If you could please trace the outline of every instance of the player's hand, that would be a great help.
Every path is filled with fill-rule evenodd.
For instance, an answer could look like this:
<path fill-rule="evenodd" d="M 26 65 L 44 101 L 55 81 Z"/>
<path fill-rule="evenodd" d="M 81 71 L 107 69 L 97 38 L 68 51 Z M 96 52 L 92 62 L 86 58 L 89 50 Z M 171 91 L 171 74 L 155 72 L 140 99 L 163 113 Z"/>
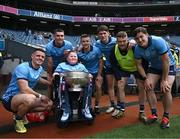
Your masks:
<path fill-rule="evenodd" d="M 69 49 L 65 50 L 64 51 L 64 55 L 66 58 L 71 50 Z"/>
<path fill-rule="evenodd" d="M 152 85 L 147 78 L 144 82 L 145 91 L 151 91 L 152 89 Z"/>
<path fill-rule="evenodd" d="M 164 80 L 162 80 L 160 84 L 161 92 L 165 93 L 170 91 L 170 84 L 169 86 L 168 81 Z"/>

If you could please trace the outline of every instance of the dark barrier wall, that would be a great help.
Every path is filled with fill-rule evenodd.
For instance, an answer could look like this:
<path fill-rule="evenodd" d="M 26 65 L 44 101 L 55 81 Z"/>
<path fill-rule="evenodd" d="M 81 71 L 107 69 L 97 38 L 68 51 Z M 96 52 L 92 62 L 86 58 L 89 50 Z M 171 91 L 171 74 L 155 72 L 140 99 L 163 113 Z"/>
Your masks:
<path fill-rule="evenodd" d="M 33 47 L 31 47 L 27 45 L 14 41 L 6 39 L 5 42 L 5 50 L 9 55 L 10 53 L 13 57 L 17 57 L 19 58 L 24 60 L 22 61 L 29 61 L 31 59 L 31 55 L 35 48 Z M 45 70 L 46 70 L 47 64 L 47 59 L 46 59 L 43 65 L 44 69 Z"/>

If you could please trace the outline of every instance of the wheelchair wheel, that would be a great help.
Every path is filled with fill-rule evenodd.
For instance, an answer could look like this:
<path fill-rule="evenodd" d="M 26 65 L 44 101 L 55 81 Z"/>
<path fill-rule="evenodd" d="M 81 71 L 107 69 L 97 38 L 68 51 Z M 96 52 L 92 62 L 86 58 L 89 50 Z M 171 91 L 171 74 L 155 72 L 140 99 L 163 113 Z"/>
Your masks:
<path fill-rule="evenodd" d="M 68 124 L 69 120 L 66 121 L 68 122 L 62 122 L 61 119 L 63 112 L 63 110 L 59 108 L 58 110 L 57 108 L 56 118 L 57 126 L 60 128 L 64 128 L 68 126 Z"/>
<path fill-rule="evenodd" d="M 90 107 L 90 112 L 92 115 L 94 119 L 96 116 L 96 115 L 95 111 L 91 108 Z"/>
<path fill-rule="evenodd" d="M 66 128 L 68 126 L 68 122 L 62 122 L 61 120 L 61 116 L 58 120 L 57 124 L 59 128 Z"/>
<path fill-rule="evenodd" d="M 61 117 L 63 113 L 63 112 L 64 111 L 59 108 L 55 108 L 54 112 L 55 118 L 55 119 L 58 123 L 59 117 Z"/>
<path fill-rule="evenodd" d="M 57 107 L 55 107 L 55 113 L 54 113 L 55 115 L 55 119 L 58 127 L 61 128 L 66 128 L 68 126 L 69 120 L 67 122 L 63 122 L 62 123 L 61 118 L 63 114 L 63 110 L 57 105 Z"/>
<path fill-rule="evenodd" d="M 56 121 L 57 121 L 58 117 L 61 116 L 62 116 L 62 110 L 59 105 L 59 99 L 55 99 L 57 100 L 54 100 L 53 113 L 54 116 Z"/>
<path fill-rule="evenodd" d="M 95 113 L 92 108 L 90 108 L 90 112 L 93 117 L 92 119 L 86 120 L 86 121 L 88 125 L 92 125 L 94 122 L 96 117 Z"/>
<path fill-rule="evenodd" d="M 92 125 L 94 123 L 95 119 L 95 117 L 91 118 L 93 119 L 87 120 L 86 119 L 86 123 L 89 125 Z"/>

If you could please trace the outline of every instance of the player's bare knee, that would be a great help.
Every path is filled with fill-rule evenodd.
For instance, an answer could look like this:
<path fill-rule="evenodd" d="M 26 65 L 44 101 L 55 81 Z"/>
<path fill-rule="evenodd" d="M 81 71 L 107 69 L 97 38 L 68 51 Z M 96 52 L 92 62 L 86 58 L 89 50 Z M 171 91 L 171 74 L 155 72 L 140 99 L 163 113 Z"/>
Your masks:
<path fill-rule="evenodd" d="M 35 103 L 37 98 L 35 97 L 37 96 L 31 95 L 27 96 L 24 100 L 24 102 L 25 106 L 30 107 L 32 107 Z"/>

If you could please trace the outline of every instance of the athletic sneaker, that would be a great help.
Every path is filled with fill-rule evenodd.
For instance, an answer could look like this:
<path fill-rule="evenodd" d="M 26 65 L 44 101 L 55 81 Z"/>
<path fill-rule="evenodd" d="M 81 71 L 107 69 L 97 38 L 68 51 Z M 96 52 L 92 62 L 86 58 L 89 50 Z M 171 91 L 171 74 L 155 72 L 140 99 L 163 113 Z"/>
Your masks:
<path fill-rule="evenodd" d="M 65 112 L 64 110 L 62 117 L 61 118 L 62 123 L 63 122 L 65 122 L 69 119 L 69 115 L 71 114 Z"/>
<path fill-rule="evenodd" d="M 143 122 L 146 122 L 147 121 L 147 117 L 145 116 L 144 112 L 139 112 L 139 120 Z"/>
<path fill-rule="evenodd" d="M 28 124 L 29 122 L 26 116 L 26 114 L 23 118 L 23 121 L 24 125 Z"/>
<path fill-rule="evenodd" d="M 121 118 L 125 116 L 125 112 L 121 110 L 115 115 L 117 116 L 113 116 L 117 119 Z"/>
<path fill-rule="evenodd" d="M 94 112 L 97 114 L 101 113 L 100 112 L 100 107 L 98 106 L 94 106 Z"/>
<path fill-rule="evenodd" d="M 89 108 L 85 108 L 83 111 L 84 117 L 89 120 L 93 118 L 90 112 L 90 109 Z"/>
<path fill-rule="evenodd" d="M 118 114 L 120 110 L 119 109 L 115 109 L 113 113 L 112 112 L 112 117 L 114 117 Z"/>
<path fill-rule="evenodd" d="M 27 115 L 25 115 L 22 120 L 23 120 L 24 125 L 28 124 L 29 122 L 26 116 Z M 13 115 L 13 120 L 17 120 L 16 119 L 15 117 L 17 116 Z"/>
<path fill-rule="evenodd" d="M 23 120 L 14 120 L 15 122 L 15 129 L 17 133 L 26 133 L 27 131 L 26 127 L 24 125 Z"/>
<path fill-rule="evenodd" d="M 150 124 L 152 124 L 156 122 L 158 118 L 156 115 L 153 114 L 148 117 L 146 122 L 145 123 L 149 125 Z"/>
<path fill-rule="evenodd" d="M 162 129 L 169 128 L 170 127 L 170 123 L 168 118 L 167 117 L 163 117 L 161 122 L 160 126 Z"/>
<path fill-rule="evenodd" d="M 112 107 L 109 107 L 106 111 L 107 114 L 112 113 L 114 111 L 114 107 L 110 106 Z"/>

